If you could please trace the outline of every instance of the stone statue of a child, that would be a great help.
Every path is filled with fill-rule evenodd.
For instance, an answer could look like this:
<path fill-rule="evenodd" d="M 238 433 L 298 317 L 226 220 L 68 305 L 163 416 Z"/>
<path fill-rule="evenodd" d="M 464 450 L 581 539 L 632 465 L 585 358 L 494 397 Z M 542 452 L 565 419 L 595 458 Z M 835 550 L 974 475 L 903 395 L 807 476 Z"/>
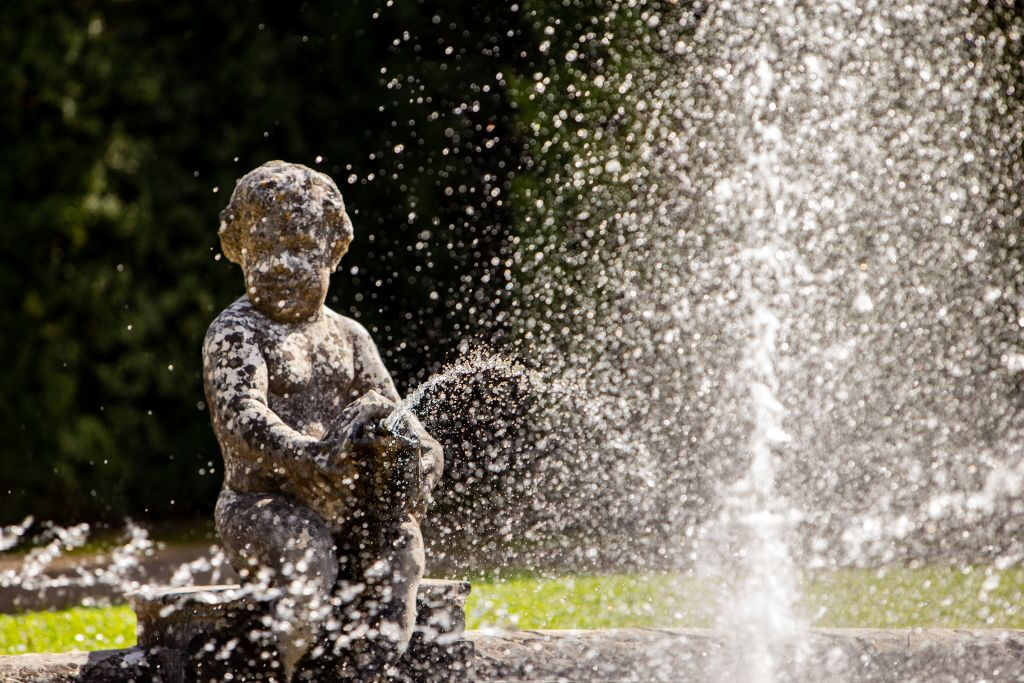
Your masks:
<path fill-rule="evenodd" d="M 407 647 L 415 621 L 415 597 L 425 564 L 419 522 L 443 465 L 443 450 L 413 416 L 405 420 L 399 435 L 380 426 L 401 399 L 370 336 L 360 324 L 325 307 L 329 279 L 354 237 L 338 186 L 327 176 L 301 165 L 271 161 L 241 177 L 221 217 L 220 236 L 223 253 L 243 269 L 247 293 L 222 312 L 210 326 L 203 347 L 205 391 L 225 465 L 224 483 L 215 509 L 216 528 L 231 562 L 245 580 L 281 590 L 274 621 L 286 678 L 299 677 L 306 668 L 330 662 L 336 679 L 372 679 Z"/>

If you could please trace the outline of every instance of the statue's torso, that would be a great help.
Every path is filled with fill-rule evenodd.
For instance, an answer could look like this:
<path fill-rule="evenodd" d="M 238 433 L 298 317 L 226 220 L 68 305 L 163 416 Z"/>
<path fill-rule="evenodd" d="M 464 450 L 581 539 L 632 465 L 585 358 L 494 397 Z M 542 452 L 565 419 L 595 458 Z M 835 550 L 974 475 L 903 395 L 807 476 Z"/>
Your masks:
<path fill-rule="evenodd" d="M 267 406 L 289 427 L 307 436 L 319 438 L 330 429 L 346 407 L 359 396 L 355 386 L 354 346 L 343 317 L 326 308 L 318 319 L 297 324 L 279 323 L 259 314 L 244 297 L 237 301 L 223 313 L 216 324 L 246 329 L 254 340 L 267 370 Z M 221 430 L 223 426 L 214 424 L 225 460 L 225 488 L 234 493 L 286 493 L 315 509 L 327 518 L 339 518 L 344 513 L 336 496 L 319 481 L 320 487 L 312 491 L 308 483 L 293 476 L 277 476 L 252 464 L 259 454 L 235 453 L 248 447 Z"/>
<path fill-rule="evenodd" d="M 268 321 L 260 336 L 260 349 L 267 366 L 268 376 L 268 405 L 284 422 L 297 431 L 319 439 L 329 429 L 345 407 L 357 397 L 353 395 L 354 360 L 351 341 L 342 333 L 334 312 L 328 312 L 320 320 L 299 325 L 283 325 Z"/>

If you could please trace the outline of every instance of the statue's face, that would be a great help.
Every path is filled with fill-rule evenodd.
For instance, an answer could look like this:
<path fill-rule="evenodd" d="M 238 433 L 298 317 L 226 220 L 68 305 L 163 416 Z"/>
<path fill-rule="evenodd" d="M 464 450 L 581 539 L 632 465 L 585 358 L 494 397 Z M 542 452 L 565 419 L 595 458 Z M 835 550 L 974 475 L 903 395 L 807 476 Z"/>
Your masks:
<path fill-rule="evenodd" d="M 285 215 L 269 215 L 249 228 L 243 255 L 247 294 L 256 309 L 266 316 L 278 322 L 294 323 L 308 319 L 318 313 L 326 298 L 332 264 L 327 229 L 322 225 L 306 223 L 298 225 Z"/>

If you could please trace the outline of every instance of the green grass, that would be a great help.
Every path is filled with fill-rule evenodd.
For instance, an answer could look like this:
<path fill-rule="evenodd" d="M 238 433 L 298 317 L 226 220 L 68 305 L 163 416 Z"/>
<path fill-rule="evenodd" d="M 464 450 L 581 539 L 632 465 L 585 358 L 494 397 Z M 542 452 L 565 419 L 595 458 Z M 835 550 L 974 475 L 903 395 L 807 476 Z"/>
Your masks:
<path fill-rule="evenodd" d="M 803 579 L 798 610 L 814 626 L 900 628 L 921 626 L 955 628 L 1024 628 L 1024 569 L 996 570 L 990 567 L 927 567 L 874 570 L 850 569 L 809 574 Z M 689 576 L 668 575 L 566 576 L 546 579 L 518 575 L 499 583 L 475 583 L 467 614 L 472 628 L 490 624 L 525 629 L 607 628 L 612 627 L 713 627 L 720 599 L 730 593 L 719 584 Z"/>
<path fill-rule="evenodd" d="M 917 569 L 849 570 L 811 574 L 805 578 L 800 609 L 816 626 L 899 628 L 917 626 L 969 628 L 1024 628 L 1024 569 L 997 571 L 991 568 L 926 567 Z M 713 625 L 720 591 L 710 582 L 689 576 L 632 574 L 543 578 L 517 574 L 499 581 L 491 577 L 473 577 L 473 590 L 467 610 L 468 627 L 497 626 L 520 628 L 700 627 Z M 54 652 L 125 647 L 135 643 L 135 619 L 129 608 L 89 608 L 0 616 L 0 654 L 42 651 Z"/>
<path fill-rule="evenodd" d="M 491 625 L 525 629 L 552 629 L 673 626 L 681 625 L 700 626 L 709 624 L 713 614 L 714 601 L 713 592 L 707 585 L 691 578 L 671 575 L 618 575 L 568 576 L 543 579 L 525 575 L 509 577 L 500 582 L 483 582 L 473 579 L 473 591 L 466 609 L 469 628 Z"/>
<path fill-rule="evenodd" d="M 958 628 L 1024 628 L 1024 569 L 1017 568 L 999 571 L 991 567 L 927 567 L 915 569 L 893 568 L 882 570 L 850 570 L 818 575 L 805 582 L 803 603 L 806 613 L 818 626 L 904 628 L 920 626 Z"/>
<path fill-rule="evenodd" d="M 107 608 L 77 608 L 53 612 L 37 612 L 15 615 L 0 615 L 0 654 L 17 654 L 31 652 L 63 652 L 79 650 L 95 650 L 128 647 L 136 644 L 135 616 L 127 605 Z"/>

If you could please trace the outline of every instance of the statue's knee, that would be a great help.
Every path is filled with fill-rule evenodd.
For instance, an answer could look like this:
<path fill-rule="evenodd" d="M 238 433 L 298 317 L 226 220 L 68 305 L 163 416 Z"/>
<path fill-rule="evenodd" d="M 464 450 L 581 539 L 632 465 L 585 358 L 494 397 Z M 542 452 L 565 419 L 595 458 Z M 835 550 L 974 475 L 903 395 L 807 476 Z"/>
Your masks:
<path fill-rule="evenodd" d="M 237 496 L 230 506 L 220 506 L 218 526 L 230 529 L 230 533 L 222 535 L 227 553 L 246 581 L 251 583 L 272 585 L 286 590 L 297 600 L 306 601 L 323 598 L 329 594 L 337 578 L 336 550 L 333 539 L 326 526 L 314 512 L 278 496 L 268 495 Z"/>

